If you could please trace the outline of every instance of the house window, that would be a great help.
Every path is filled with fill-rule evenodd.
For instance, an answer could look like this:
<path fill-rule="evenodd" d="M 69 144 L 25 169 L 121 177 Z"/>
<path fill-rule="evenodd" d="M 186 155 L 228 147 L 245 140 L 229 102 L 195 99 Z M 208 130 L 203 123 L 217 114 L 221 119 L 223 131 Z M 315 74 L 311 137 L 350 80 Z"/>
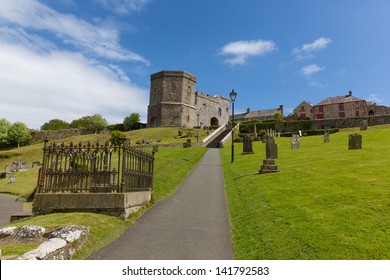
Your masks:
<path fill-rule="evenodd" d="M 301 106 L 301 112 L 304 112 L 305 110 L 304 106 Z"/>
<path fill-rule="evenodd" d="M 339 103 L 339 111 L 344 111 L 344 103 Z"/>
<path fill-rule="evenodd" d="M 322 112 L 320 113 L 324 112 L 324 107 L 325 106 L 321 105 L 319 107 L 319 112 Z"/>
<path fill-rule="evenodd" d="M 356 117 L 359 117 L 360 112 L 358 111 L 356 111 Z"/>
<path fill-rule="evenodd" d="M 345 118 L 345 112 L 339 112 L 339 118 Z"/>
<path fill-rule="evenodd" d="M 360 107 L 359 102 L 355 102 L 355 108 L 358 109 L 359 109 L 359 105 Z"/>
<path fill-rule="evenodd" d="M 317 114 L 316 117 L 316 119 L 324 119 L 324 115 L 322 114 Z"/>

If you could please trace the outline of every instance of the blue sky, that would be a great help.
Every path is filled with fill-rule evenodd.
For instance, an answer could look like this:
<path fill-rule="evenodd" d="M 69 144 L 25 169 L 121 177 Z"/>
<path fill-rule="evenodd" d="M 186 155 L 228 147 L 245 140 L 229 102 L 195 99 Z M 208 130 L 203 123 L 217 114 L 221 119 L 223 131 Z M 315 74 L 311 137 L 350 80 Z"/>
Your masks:
<path fill-rule="evenodd" d="M 183 70 L 197 76 L 197 91 L 228 97 L 233 87 L 238 94 L 235 105 L 236 112 L 243 112 L 249 107 L 253 110 L 276 108 L 284 104 L 286 114 L 303 100 L 316 104 L 327 97 L 347 94 L 350 88 L 355 96 L 384 105 L 390 106 L 390 1 L 384 0 L 363 1 L 345 0 L 269 0 L 87 0 L 83 1 L 69 0 L 0 0 L 0 118 L 5 118 L 12 122 L 22 121 L 32 128 L 37 128 L 51 119 L 62 119 L 69 122 L 83 116 L 100 113 L 111 123 L 119 123 L 130 114 L 137 111 L 145 122 L 149 96 L 150 74 L 163 70 Z"/>

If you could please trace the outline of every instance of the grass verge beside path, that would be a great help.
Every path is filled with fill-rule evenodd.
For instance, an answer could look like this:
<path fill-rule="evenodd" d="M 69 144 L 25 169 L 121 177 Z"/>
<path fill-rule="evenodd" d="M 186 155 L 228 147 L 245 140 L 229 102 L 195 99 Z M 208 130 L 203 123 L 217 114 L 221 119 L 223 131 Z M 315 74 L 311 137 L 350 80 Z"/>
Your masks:
<path fill-rule="evenodd" d="M 100 214 L 84 213 L 60 213 L 33 217 L 11 223 L 12 226 L 37 225 L 53 229 L 65 225 L 83 225 L 90 226 L 91 236 L 87 243 L 74 257 L 76 259 L 83 259 L 95 251 L 107 245 L 114 240 L 148 208 L 144 208 L 134 215 L 125 221 L 118 218 Z M 173 194 L 176 190 L 199 161 L 207 150 L 201 147 L 194 147 L 185 149 L 181 148 L 164 148 L 160 147 L 159 151 L 155 155 L 155 165 L 153 201 L 148 207 L 157 202 Z M 8 255 L 21 254 L 24 249 L 8 246 L 3 248 L 3 254 Z M 26 247 L 25 252 L 31 248 Z"/>
<path fill-rule="evenodd" d="M 221 150 L 224 172 L 228 206 L 230 214 L 235 259 L 336 259 L 360 259 L 364 260 L 379 259 L 390 259 L 390 190 L 389 186 L 390 164 L 390 127 L 370 128 L 366 131 L 350 130 L 330 135 L 330 143 L 324 143 L 323 136 L 302 137 L 300 150 L 292 150 L 290 138 L 277 138 L 279 157 L 276 162 L 281 172 L 273 174 L 257 174 L 265 155 L 264 143 L 253 142 L 254 155 L 241 155 L 242 144 L 236 144 L 235 163 L 230 163 L 230 145 Z M 363 135 L 363 150 L 348 150 L 348 135 L 355 132 Z"/>

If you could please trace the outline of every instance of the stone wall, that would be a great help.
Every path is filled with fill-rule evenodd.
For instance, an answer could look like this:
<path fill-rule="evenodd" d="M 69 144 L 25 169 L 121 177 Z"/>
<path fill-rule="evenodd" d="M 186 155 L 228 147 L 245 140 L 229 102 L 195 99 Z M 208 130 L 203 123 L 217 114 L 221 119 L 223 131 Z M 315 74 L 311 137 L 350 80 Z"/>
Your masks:
<path fill-rule="evenodd" d="M 390 114 L 385 116 L 378 116 L 355 118 L 336 119 L 320 120 L 308 120 L 300 122 L 298 121 L 288 122 L 288 126 L 285 122 L 275 122 L 275 130 L 281 132 L 293 132 L 299 129 L 304 130 L 314 130 L 334 128 L 342 128 L 361 127 L 363 123 L 363 119 L 368 121 L 368 126 L 372 126 L 390 124 Z"/>
<path fill-rule="evenodd" d="M 196 107 L 197 121 L 196 126 L 199 127 L 220 125 L 227 124 L 229 120 L 229 112 L 230 100 L 226 98 L 219 96 L 214 96 L 207 94 L 196 92 Z"/>

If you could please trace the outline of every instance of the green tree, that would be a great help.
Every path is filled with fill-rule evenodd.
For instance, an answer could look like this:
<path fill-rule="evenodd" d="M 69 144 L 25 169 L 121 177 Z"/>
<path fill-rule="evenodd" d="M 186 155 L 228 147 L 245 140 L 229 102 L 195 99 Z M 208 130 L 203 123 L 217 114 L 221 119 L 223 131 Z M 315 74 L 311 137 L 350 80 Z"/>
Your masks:
<path fill-rule="evenodd" d="M 123 122 L 124 130 L 127 131 L 133 130 L 135 129 L 139 129 L 139 124 L 141 119 L 139 113 L 133 113 L 126 117 L 125 118 Z"/>
<path fill-rule="evenodd" d="M 108 124 L 106 120 L 106 119 L 103 118 L 102 115 L 98 114 L 94 114 L 94 115 L 90 117 L 90 125 L 89 123 L 88 129 L 95 131 L 96 134 L 99 131 L 105 129 Z"/>
<path fill-rule="evenodd" d="M 85 116 L 78 119 L 72 121 L 70 125 L 71 128 L 84 129 L 88 129 L 89 126 L 91 122 L 91 116 Z"/>
<path fill-rule="evenodd" d="M 9 129 L 11 125 L 11 123 L 7 120 L 3 118 L 4 119 L 0 119 L 0 143 L 7 143 L 8 133 Z"/>
<path fill-rule="evenodd" d="M 17 144 L 19 148 L 22 143 L 27 143 L 30 139 L 31 141 L 31 136 L 30 132 L 28 128 L 24 123 L 20 122 L 14 122 L 10 127 L 8 131 L 8 136 L 7 138 L 9 143 L 17 143 Z"/>
<path fill-rule="evenodd" d="M 41 128 L 41 130 L 57 130 L 66 129 L 70 127 L 70 124 L 65 121 L 58 119 L 53 119 L 48 122 L 45 123 Z"/>
<path fill-rule="evenodd" d="M 282 122 L 284 121 L 284 117 L 282 113 L 278 112 L 277 111 L 274 115 L 274 119 L 278 121 Z"/>

